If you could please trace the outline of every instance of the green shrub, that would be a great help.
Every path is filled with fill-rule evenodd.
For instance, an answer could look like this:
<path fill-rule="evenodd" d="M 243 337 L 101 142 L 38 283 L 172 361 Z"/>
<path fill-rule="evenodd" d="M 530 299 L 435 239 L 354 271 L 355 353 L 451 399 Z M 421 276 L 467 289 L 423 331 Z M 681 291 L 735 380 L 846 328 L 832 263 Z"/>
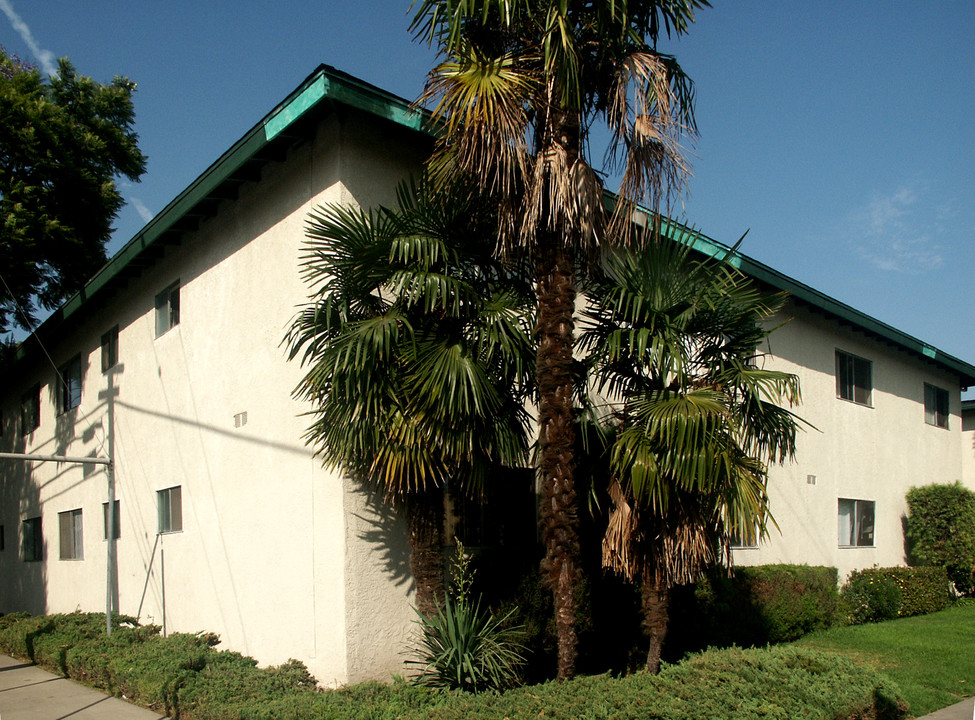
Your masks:
<path fill-rule="evenodd" d="M 786 720 L 797 717 L 826 719 L 843 718 L 890 720 L 907 717 L 907 707 L 896 689 L 876 671 L 841 657 L 788 647 L 743 650 L 737 648 L 707 651 L 676 665 L 665 666 L 657 676 L 640 673 L 628 677 L 592 676 L 512 690 L 500 695 L 454 696 L 447 701 L 407 716 L 408 720 L 454 720 L 504 720 L 508 718 L 544 718 L 548 720 L 618 720 L 691 719 L 727 720 L 758 717 Z"/>
<path fill-rule="evenodd" d="M 975 568 L 975 493 L 957 482 L 952 485 L 930 485 L 911 488 L 906 497 L 909 512 L 906 523 L 906 536 L 912 565 L 931 565 L 944 567 L 959 593 L 971 596 L 975 591 L 975 580 L 972 573 Z"/>
<path fill-rule="evenodd" d="M 951 602 L 949 580 L 944 567 L 929 566 L 916 568 L 906 567 L 870 568 L 852 572 L 840 593 L 842 613 L 846 622 L 858 624 L 931 613 L 944 609 Z"/>
<path fill-rule="evenodd" d="M 791 641 L 816 630 L 831 627 L 837 619 L 837 572 L 835 568 L 798 565 L 767 565 L 750 567 L 736 567 L 730 577 L 726 570 L 715 569 L 693 586 L 675 589 L 671 606 L 671 629 L 664 656 L 673 661 L 687 652 L 713 646 L 722 647 L 733 645 L 748 647 Z"/>

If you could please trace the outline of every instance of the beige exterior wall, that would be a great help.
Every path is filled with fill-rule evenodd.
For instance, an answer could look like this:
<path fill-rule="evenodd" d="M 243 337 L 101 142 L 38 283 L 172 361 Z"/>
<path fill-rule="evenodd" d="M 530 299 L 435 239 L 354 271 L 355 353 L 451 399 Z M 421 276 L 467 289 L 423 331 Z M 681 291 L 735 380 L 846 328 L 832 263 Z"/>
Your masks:
<path fill-rule="evenodd" d="M 281 338 L 306 294 L 297 270 L 307 212 L 320 203 L 392 204 L 395 183 L 420 164 L 417 143 L 405 143 L 394 128 L 351 112 L 341 125 L 333 118 L 320 126 L 314 138 L 293 148 L 286 161 L 265 166 L 261 181 L 244 185 L 237 200 L 224 202 L 217 213 L 109 303 L 49 348 L 57 364 L 81 352 L 84 388 L 80 407 L 58 416 L 55 409 L 56 384 L 51 366 L 42 363 L 2 400 L 5 450 L 77 456 L 105 456 L 107 449 L 105 390 L 109 379 L 100 369 L 100 335 L 118 323 L 120 371 L 115 374 L 115 449 L 122 535 L 118 543 L 119 611 L 162 625 L 165 615 L 166 631 L 217 631 L 225 646 L 274 665 L 298 657 L 324 685 L 386 677 L 402 668 L 401 645 L 412 628 L 411 581 L 401 568 L 407 552 L 404 525 L 337 474 L 324 471 L 301 441 L 308 420 L 291 394 L 303 371 L 287 360 Z M 106 544 L 103 538 L 102 503 L 107 500 L 104 468 L 34 463 L 27 472 L 22 461 L 1 460 L 0 523 L 4 526 L 5 548 L 0 554 L 0 612 L 24 609 L 37 613 L 105 609 Z M 85 559 L 59 561 L 58 512 L 82 508 Z M 183 531 L 157 535 L 157 490 L 181 486 Z M 24 563 L 17 557 L 20 521 L 40 514 L 46 548 L 44 561 Z M 177 279 L 180 284 L 180 324 L 156 338 L 154 297 Z M 23 440 L 17 427 L 21 389 L 41 382 L 41 426 Z M 246 425 L 235 427 L 235 415 L 247 413 Z"/>
<path fill-rule="evenodd" d="M 963 411 L 962 424 L 962 473 L 963 483 L 968 487 L 975 490 L 975 405 Z"/>
<path fill-rule="evenodd" d="M 803 307 L 791 307 L 786 311 L 791 320 L 771 335 L 766 367 L 795 373 L 800 377 L 803 403 L 795 412 L 812 426 L 800 432 L 795 462 L 771 468 L 769 482 L 770 507 L 778 526 L 758 549 L 734 550 L 734 561 L 739 564 L 802 563 L 837 567 L 841 581 L 852 569 L 906 564 L 901 519 L 906 512 L 905 494 L 911 486 L 935 483 L 951 483 L 962 478 L 960 398 L 959 380 L 950 374 Z M 875 501 L 875 538 L 873 547 L 840 547 L 838 536 L 838 499 Z M 869 406 L 837 398 L 835 354 L 838 349 L 872 362 L 872 398 Z M 945 389 L 949 392 L 951 414 L 948 429 L 926 424 L 924 410 L 924 382 Z"/>

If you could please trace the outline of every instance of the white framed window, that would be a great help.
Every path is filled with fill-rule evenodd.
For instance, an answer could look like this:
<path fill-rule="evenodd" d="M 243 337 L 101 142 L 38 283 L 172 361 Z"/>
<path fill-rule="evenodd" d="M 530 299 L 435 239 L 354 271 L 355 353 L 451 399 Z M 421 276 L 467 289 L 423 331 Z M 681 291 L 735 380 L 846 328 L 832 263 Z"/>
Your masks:
<path fill-rule="evenodd" d="M 836 397 L 863 405 L 872 406 L 872 362 L 865 359 L 836 349 Z"/>
<path fill-rule="evenodd" d="M 875 501 L 866 500 L 839 498 L 838 503 L 838 546 L 843 547 L 873 547 L 875 543 Z"/>
<path fill-rule="evenodd" d="M 158 515 L 158 533 L 170 533 L 182 531 L 182 518 L 181 485 L 157 491 Z"/>
<path fill-rule="evenodd" d="M 757 527 L 751 526 L 743 531 L 740 529 L 735 529 L 731 535 L 730 544 L 733 549 L 757 549 L 759 546 L 759 535 Z"/>
<path fill-rule="evenodd" d="M 117 325 L 101 336 L 101 369 L 103 374 L 118 364 L 118 345 L 119 329 Z"/>
<path fill-rule="evenodd" d="M 114 504 L 113 522 L 114 522 L 113 531 L 113 537 L 118 540 L 121 536 L 120 529 L 120 501 L 115 499 Z M 108 540 L 108 525 L 109 521 L 108 508 L 108 503 L 102 503 L 103 511 L 103 539 Z"/>
<path fill-rule="evenodd" d="M 180 283 L 176 281 L 156 296 L 155 305 L 156 337 L 159 337 L 180 323 Z"/>
<path fill-rule="evenodd" d="M 924 382 L 924 397 L 925 423 L 947 429 L 949 417 L 949 398 L 948 391 Z"/>
<path fill-rule="evenodd" d="M 81 508 L 59 513 L 60 560 L 83 560 L 83 518 Z"/>
<path fill-rule="evenodd" d="M 59 368 L 58 373 L 58 407 L 60 414 L 79 406 L 81 400 L 82 380 L 81 360 L 80 355 L 77 355 Z"/>
<path fill-rule="evenodd" d="M 22 396 L 21 403 L 21 435 L 26 436 L 39 427 L 40 423 L 40 385 L 36 384 Z"/>
<path fill-rule="evenodd" d="M 43 554 L 44 546 L 42 532 L 42 521 L 40 516 L 25 519 L 22 524 L 21 547 L 21 559 L 26 562 L 39 561 L 43 560 Z"/>

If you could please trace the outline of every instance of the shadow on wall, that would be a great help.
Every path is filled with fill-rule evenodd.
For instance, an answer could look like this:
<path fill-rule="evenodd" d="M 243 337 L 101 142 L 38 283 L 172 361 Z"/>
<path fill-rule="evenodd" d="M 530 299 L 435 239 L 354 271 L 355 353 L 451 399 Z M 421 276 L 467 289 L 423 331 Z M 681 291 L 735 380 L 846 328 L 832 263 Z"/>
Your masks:
<path fill-rule="evenodd" d="M 383 572 L 397 588 L 407 584 L 410 592 L 414 590 L 412 573 L 410 567 L 410 551 L 406 530 L 406 524 L 400 512 L 377 492 L 360 484 L 353 487 L 352 494 L 360 500 L 359 504 L 364 511 L 353 515 L 361 527 L 368 528 L 359 532 L 357 537 L 366 543 L 372 556 L 377 556 Z"/>
<path fill-rule="evenodd" d="M 47 564 L 57 544 L 50 541 L 57 533 L 57 516 L 42 517 L 39 490 L 35 483 L 30 462 L 13 459 L 0 459 L 0 532 L 2 532 L 0 558 L 0 613 L 26 611 L 36 615 L 47 612 Z M 19 417 L 5 413 L 2 419 L 2 435 L 0 445 L 5 452 L 26 453 L 27 438 L 20 434 Z"/>

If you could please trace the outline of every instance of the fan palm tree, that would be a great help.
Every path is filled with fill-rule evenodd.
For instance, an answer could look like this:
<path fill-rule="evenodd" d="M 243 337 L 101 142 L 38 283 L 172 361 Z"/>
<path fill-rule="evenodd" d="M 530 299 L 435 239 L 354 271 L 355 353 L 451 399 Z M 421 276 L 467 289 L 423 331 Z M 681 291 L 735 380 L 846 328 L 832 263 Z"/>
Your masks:
<path fill-rule="evenodd" d="M 793 457 L 798 421 L 789 408 L 801 401 L 797 375 L 762 368 L 762 346 L 769 334 L 768 321 L 781 308 L 786 296 L 762 294 L 726 257 L 720 260 L 695 257 L 690 232 L 676 229 L 677 241 L 660 240 L 639 253 L 617 252 L 604 256 L 602 281 L 595 283 L 586 314 L 588 327 L 581 341 L 591 353 L 596 389 L 609 400 L 616 432 L 610 451 L 610 518 L 603 544 L 603 564 L 641 585 L 644 629 L 651 640 L 646 669 L 656 673 L 667 625 L 667 603 L 671 586 L 695 581 L 705 567 L 729 558 L 732 537 L 764 536 L 770 520 L 766 488 L 768 464 Z"/>
<path fill-rule="evenodd" d="M 443 485 L 477 494 L 497 466 L 524 463 L 528 445 L 528 421 L 523 394 L 529 392 L 533 357 L 530 332 L 529 286 L 513 271 L 492 259 L 494 216 L 464 194 L 432 190 L 429 182 L 400 187 L 398 208 L 368 212 L 339 205 L 321 207 L 310 215 L 302 261 L 303 276 L 310 289 L 310 302 L 295 319 L 286 337 L 291 359 L 298 357 L 309 370 L 295 391 L 297 397 L 311 402 L 313 420 L 304 437 L 328 467 L 342 469 L 406 510 L 418 611 L 429 616 L 443 597 Z"/>
<path fill-rule="evenodd" d="M 475 190 L 491 198 L 501 212 L 497 249 L 499 257 L 521 256 L 533 268 L 538 309 L 536 325 L 541 526 L 546 552 L 542 570 L 554 592 L 558 644 L 558 677 L 574 675 L 577 639 L 575 596 L 579 576 L 577 502 L 573 471 L 573 337 L 576 263 L 604 243 L 627 243 L 631 238 L 631 213 L 638 202 L 658 210 L 682 189 L 688 171 L 679 142 L 694 131 L 692 85 L 673 58 L 655 50 L 660 33 L 685 34 L 703 0 L 417 0 L 412 30 L 440 50 L 440 63 L 431 71 L 421 102 L 430 105 L 442 131 L 429 165 L 435 177 L 446 183 L 458 175 L 474 178 Z M 597 123 L 610 130 L 611 141 L 604 164 L 597 166 L 591 157 L 590 136 Z M 622 172 L 617 200 L 611 212 L 604 208 L 603 172 Z"/>

